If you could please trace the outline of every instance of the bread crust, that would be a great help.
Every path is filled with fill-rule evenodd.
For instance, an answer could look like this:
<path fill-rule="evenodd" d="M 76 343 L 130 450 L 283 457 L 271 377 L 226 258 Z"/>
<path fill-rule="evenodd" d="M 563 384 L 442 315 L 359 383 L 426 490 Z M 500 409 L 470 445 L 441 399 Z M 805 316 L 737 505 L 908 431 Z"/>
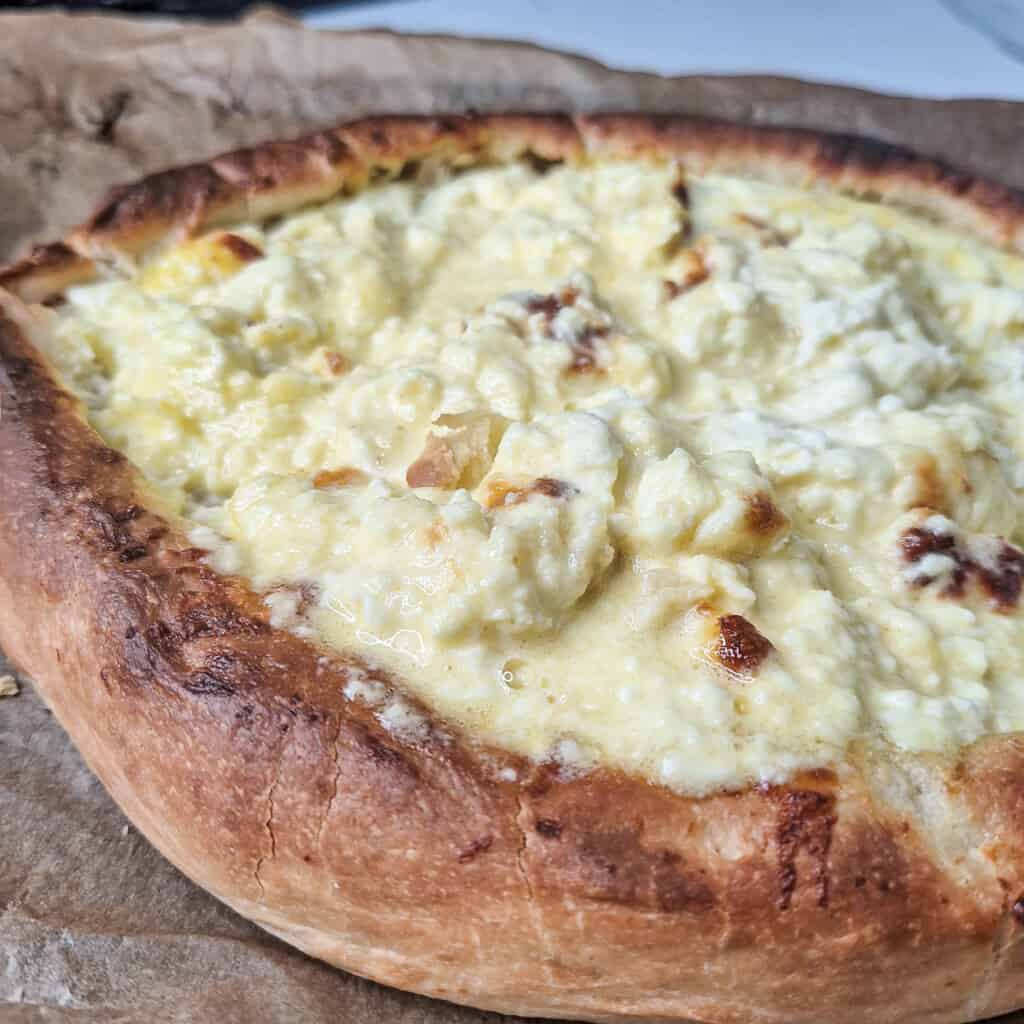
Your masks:
<path fill-rule="evenodd" d="M 486 117 L 378 118 L 230 154 L 117 189 L 70 238 L 0 272 L 0 644 L 34 680 L 85 758 L 130 818 L 171 861 L 238 911 L 315 956 L 387 984 L 502 1012 L 604 1021 L 957 1022 L 1008 1011 L 1024 1003 L 1024 742 L 1013 736 L 984 739 L 952 761 L 851 749 L 845 762 L 774 785 L 693 798 L 602 768 L 576 778 L 483 745 L 432 717 L 423 736 L 399 740 L 343 690 L 356 669 L 400 690 L 402 681 L 376 673 L 353 653 L 327 650 L 269 624 L 267 608 L 242 580 L 214 572 L 123 456 L 103 445 L 34 342 L 53 314 L 39 305 L 109 261 L 130 259 L 164 241 L 238 219 L 271 217 L 402 171 L 412 161 L 582 160 L 606 156 L 655 157 L 911 205 L 1010 248 L 1024 249 L 1024 195 L 877 142 L 685 117 L 511 115 Z"/>
<path fill-rule="evenodd" d="M 82 257 L 63 242 L 34 246 L 25 258 L 16 263 L 0 268 L 0 287 L 18 295 L 27 302 L 44 302 L 59 295 L 70 286 L 93 279 L 98 271 L 92 260 Z"/>

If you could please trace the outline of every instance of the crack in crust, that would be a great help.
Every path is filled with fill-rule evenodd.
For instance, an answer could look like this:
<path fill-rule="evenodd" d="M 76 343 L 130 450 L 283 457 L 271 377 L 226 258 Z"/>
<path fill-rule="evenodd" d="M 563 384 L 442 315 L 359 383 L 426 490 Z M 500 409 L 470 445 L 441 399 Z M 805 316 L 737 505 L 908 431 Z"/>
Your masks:
<path fill-rule="evenodd" d="M 280 779 L 280 760 L 267 797 L 267 816 L 265 822 L 265 826 L 269 841 L 269 853 L 259 855 L 254 868 L 254 879 L 262 895 L 266 891 L 260 874 L 263 864 L 268 858 L 272 860 L 276 857 L 277 849 L 276 838 L 273 825 L 274 815 L 274 798 Z"/>
<path fill-rule="evenodd" d="M 985 748 L 960 775 L 946 764 L 927 767 L 945 787 L 958 787 L 971 836 L 988 836 L 984 850 L 936 852 L 956 829 L 917 793 L 915 827 L 895 796 L 855 763 L 843 775 L 692 799 L 607 772 L 569 780 L 543 767 L 514 785 L 497 782 L 487 752 L 468 737 L 434 730 L 415 743 L 385 734 L 369 710 L 341 697 L 350 659 L 325 653 L 268 624 L 260 600 L 239 580 L 218 576 L 172 524 L 147 511 L 134 469 L 91 432 L 30 341 L 40 319 L 6 293 L 39 303 L 98 273 L 98 263 L 131 259 L 176 237 L 245 219 L 264 219 L 398 175 L 413 162 L 478 163 L 522 159 L 541 167 L 596 158 L 666 159 L 690 170 L 749 174 L 799 186 L 823 183 L 855 196 L 907 205 L 1024 252 L 1024 195 L 894 147 L 851 137 L 738 125 L 692 117 L 511 115 L 372 119 L 228 154 L 118 188 L 66 242 L 41 248 L 0 274 L 0 565 L 0 641 L 37 681 L 66 727 L 133 821 L 182 868 L 227 901 L 308 952 L 387 983 L 510 1012 L 612 1020 L 758 1019 L 785 1024 L 853 1024 L 873 1014 L 932 1024 L 1011 1009 L 1024 1001 L 1024 970 L 1015 960 L 1020 909 L 1006 893 L 1024 893 L 1024 755 L 1009 739 Z M 756 501 L 750 513 L 766 531 L 777 526 L 768 506 Z M 325 826 L 332 815 L 350 825 L 343 837 Z M 480 935 L 492 936 L 497 955 L 483 957 Z M 320 797 L 293 788 L 296 772 Z"/>

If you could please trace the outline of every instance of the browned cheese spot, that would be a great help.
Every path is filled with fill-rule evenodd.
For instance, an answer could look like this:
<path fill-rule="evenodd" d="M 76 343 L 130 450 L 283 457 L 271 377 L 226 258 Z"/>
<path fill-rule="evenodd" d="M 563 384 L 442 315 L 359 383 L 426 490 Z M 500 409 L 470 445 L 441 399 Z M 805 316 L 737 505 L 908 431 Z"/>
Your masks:
<path fill-rule="evenodd" d="M 338 468 L 319 471 L 313 478 L 313 486 L 317 489 L 325 489 L 349 486 L 363 482 L 366 475 L 359 469 L 352 467 L 342 467 Z"/>
<path fill-rule="evenodd" d="M 596 342 L 609 334 L 608 327 L 597 325 L 587 325 L 569 344 L 571 356 L 567 371 L 571 374 L 589 373 L 599 369 L 597 363 Z M 568 287 L 558 293 L 531 297 L 525 303 L 524 307 L 529 315 L 542 314 L 544 321 L 544 336 L 554 340 L 552 325 L 555 318 L 561 310 L 575 305 L 580 293 L 576 288 Z"/>
<path fill-rule="evenodd" d="M 461 470 L 452 447 L 445 439 L 434 434 L 429 434 L 422 453 L 406 470 L 406 482 L 411 488 L 432 487 L 450 489 L 455 487 L 459 479 Z"/>
<path fill-rule="evenodd" d="M 568 290 L 560 296 L 554 294 L 532 297 L 525 303 L 525 310 L 531 315 L 542 314 L 548 325 L 564 306 L 572 305 L 575 300 L 575 291 L 570 301 L 564 301 L 563 297 L 570 291 Z"/>
<path fill-rule="evenodd" d="M 474 488 L 490 468 L 506 422 L 503 418 L 492 414 L 461 413 L 439 416 L 435 424 L 440 433 L 433 430 L 428 434 L 422 452 L 406 470 L 406 482 L 411 487 L 430 487 L 453 489 L 457 487 Z"/>
<path fill-rule="evenodd" d="M 791 238 L 773 225 L 762 219 L 753 215 L 741 212 L 734 216 L 737 222 L 753 229 L 757 233 L 761 246 L 787 246 Z"/>
<path fill-rule="evenodd" d="M 663 283 L 666 295 L 670 301 L 688 292 L 709 279 L 711 275 L 711 269 L 703 245 L 699 242 L 695 247 L 684 250 L 679 257 L 680 266 L 673 279 L 665 279 Z"/>
<path fill-rule="evenodd" d="M 439 520 L 435 520 L 424 529 L 424 538 L 426 542 L 430 547 L 435 548 L 447 540 L 449 536 L 448 531 L 444 523 Z"/>
<path fill-rule="evenodd" d="M 736 674 L 748 677 L 753 676 L 764 661 L 774 649 L 773 645 L 764 637 L 750 621 L 737 613 L 719 617 L 718 623 L 719 637 L 712 650 L 713 657 L 728 670 Z"/>
<path fill-rule="evenodd" d="M 932 531 L 918 526 L 906 531 L 900 539 L 903 560 L 908 564 L 914 565 L 929 554 L 941 554 L 955 562 L 950 579 L 939 595 L 948 598 L 963 598 L 970 583 L 973 579 L 987 596 L 992 607 L 998 612 L 1010 612 L 1019 604 L 1024 578 L 1024 551 L 999 538 L 994 559 L 983 561 L 976 558 L 951 535 Z M 913 586 L 922 588 L 934 582 L 934 577 L 922 575 L 913 580 Z"/>
<path fill-rule="evenodd" d="M 608 336 L 608 329 L 604 327 L 589 327 L 572 343 L 572 357 L 567 371 L 575 374 L 592 372 L 598 369 L 597 362 L 596 341 Z"/>
<path fill-rule="evenodd" d="M 947 554 L 955 550 L 956 544 L 955 538 L 951 535 L 941 534 L 918 527 L 914 527 L 903 534 L 900 544 L 905 562 L 913 564 L 920 560 L 928 554 L 937 553 Z"/>
<path fill-rule="evenodd" d="M 688 212 L 690 207 L 690 199 L 684 170 L 681 166 L 676 168 L 676 174 L 671 189 L 672 194 L 674 198 L 683 209 Z"/>
<path fill-rule="evenodd" d="M 241 236 L 233 233 L 225 233 L 220 235 L 218 241 L 223 246 L 233 255 L 242 262 L 252 262 L 263 258 L 264 254 L 260 248 Z"/>
<path fill-rule="evenodd" d="M 775 535 L 785 528 L 788 524 L 787 518 L 775 504 L 769 495 L 762 491 L 744 497 L 748 507 L 745 517 L 745 523 L 748 529 L 756 535 L 765 537 Z"/>
<path fill-rule="evenodd" d="M 328 371 L 331 375 L 336 377 L 341 376 L 351 368 L 351 364 L 348 358 L 339 352 L 331 350 L 324 351 L 324 361 Z"/>
<path fill-rule="evenodd" d="M 945 488 L 935 460 L 931 456 L 927 456 L 915 468 L 914 473 L 917 486 L 915 494 L 915 498 L 910 507 L 920 506 L 934 509 L 941 512 L 947 512 L 947 504 Z"/>
<path fill-rule="evenodd" d="M 495 478 L 488 482 L 486 498 L 484 504 L 489 509 L 518 505 L 528 500 L 532 493 L 554 499 L 566 498 L 576 493 L 575 488 L 563 481 L 547 477 L 542 477 L 523 487 L 500 478 Z"/>
<path fill-rule="evenodd" d="M 673 259 L 688 245 L 691 234 L 691 224 L 689 215 L 690 199 L 684 168 L 677 163 L 675 170 L 675 175 L 670 190 L 673 198 L 678 205 L 680 214 L 679 225 L 677 229 L 663 246 L 663 253 L 666 259 Z"/>
<path fill-rule="evenodd" d="M 971 566 L 978 582 L 988 595 L 991 603 L 1000 611 L 1009 611 L 1019 603 L 1024 575 L 1024 552 L 1017 548 L 1003 541 L 994 565 L 989 566 L 972 562 Z"/>
<path fill-rule="evenodd" d="M 573 489 L 567 484 L 554 478 L 542 477 L 534 481 L 531 490 L 534 493 L 556 499 L 566 497 L 571 494 Z"/>

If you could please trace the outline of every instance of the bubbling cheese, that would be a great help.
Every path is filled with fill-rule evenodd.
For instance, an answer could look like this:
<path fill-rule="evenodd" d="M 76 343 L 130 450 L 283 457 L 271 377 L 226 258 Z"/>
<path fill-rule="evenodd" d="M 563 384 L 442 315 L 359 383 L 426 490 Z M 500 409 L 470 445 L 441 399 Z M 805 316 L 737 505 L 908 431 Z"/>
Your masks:
<path fill-rule="evenodd" d="M 465 733 L 533 757 L 607 764 L 692 794 L 786 775 L 837 758 L 854 738 L 937 752 L 1024 726 L 1024 619 L 1019 608 L 1024 437 L 1024 261 L 882 205 L 714 175 L 689 179 L 683 207 L 676 166 L 636 161 L 537 170 L 521 164 L 467 170 L 428 184 L 402 180 L 296 213 L 275 224 L 211 234 L 148 260 L 135 277 L 72 288 L 58 313 L 48 352 L 107 441 L 127 453 L 220 569 L 245 575 L 266 596 L 272 621 L 339 648 L 355 649 Z"/>

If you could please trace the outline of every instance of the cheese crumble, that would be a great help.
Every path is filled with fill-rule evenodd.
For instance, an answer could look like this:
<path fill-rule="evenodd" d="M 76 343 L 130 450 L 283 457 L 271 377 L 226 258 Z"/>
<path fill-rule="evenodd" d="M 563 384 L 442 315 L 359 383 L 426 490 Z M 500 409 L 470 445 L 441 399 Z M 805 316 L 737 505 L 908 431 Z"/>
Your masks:
<path fill-rule="evenodd" d="M 834 759 L 858 736 L 938 752 L 1024 726 L 1024 621 L 1019 607 L 1024 437 L 1024 261 L 884 206 L 724 177 L 692 177 L 681 191 L 676 166 L 628 162 L 538 170 L 521 164 L 473 169 L 432 183 L 395 182 L 294 214 L 275 224 L 212 233 L 148 260 L 135 277 L 71 288 L 48 350 L 105 440 L 129 455 L 220 570 L 243 574 L 265 595 L 272 622 L 361 654 L 467 733 L 538 759 L 608 764 L 691 794 L 787 774 Z M 352 682 L 350 698 L 368 702 L 406 735 L 417 726 L 410 706 L 369 679 Z"/>

